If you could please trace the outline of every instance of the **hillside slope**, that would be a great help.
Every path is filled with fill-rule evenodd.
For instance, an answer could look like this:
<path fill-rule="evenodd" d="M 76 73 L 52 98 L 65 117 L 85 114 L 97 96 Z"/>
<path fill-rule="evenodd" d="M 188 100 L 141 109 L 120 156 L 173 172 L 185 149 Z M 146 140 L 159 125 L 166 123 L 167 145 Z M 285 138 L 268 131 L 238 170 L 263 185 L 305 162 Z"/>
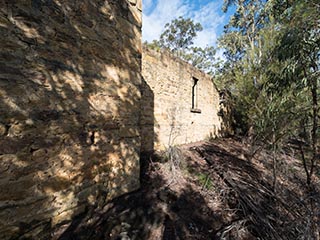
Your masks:
<path fill-rule="evenodd" d="M 77 218 L 71 225 L 65 225 L 62 231 L 57 231 L 55 237 L 61 239 L 181 239 L 291 239 L 313 239 L 311 232 L 320 226 L 319 220 L 320 206 L 319 183 L 319 173 L 311 190 L 306 188 L 302 164 L 295 158 L 296 153 L 292 150 L 277 156 L 276 187 L 272 187 L 274 183 L 272 158 L 267 151 L 262 151 L 251 160 L 247 160 L 248 152 L 247 145 L 233 139 L 217 139 L 210 142 L 200 142 L 170 149 L 170 152 L 160 158 L 150 158 L 144 159 L 143 173 L 141 174 L 142 188 L 135 192 L 120 197 L 114 200 L 102 209 L 97 209 Z"/>

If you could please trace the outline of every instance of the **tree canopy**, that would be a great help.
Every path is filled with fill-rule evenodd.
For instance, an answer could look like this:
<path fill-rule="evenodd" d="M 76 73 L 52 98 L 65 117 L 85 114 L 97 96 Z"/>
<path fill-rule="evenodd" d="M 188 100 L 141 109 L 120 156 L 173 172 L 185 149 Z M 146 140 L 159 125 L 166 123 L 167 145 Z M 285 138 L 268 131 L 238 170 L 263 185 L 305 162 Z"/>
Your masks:
<path fill-rule="evenodd" d="M 236 10 L 225 28 L 225 33 L 219 38 L 219 45 L 225 52 L 226 62 L 221 68 L 217 77 L 219 85 L 230 90 L 234 96 L 235 116 L 236 127 L 239 133 L 248 136 L 252 146 L 252 156 L 256 151 L 254 145 L 258 145 L 273 150 L 273 187 L 276 192 L 277 178 L 277 164 L 276 152 L 287 148 L 289 143 L 293 142 L 298 146 L 296 152 L 301 160 L 306 178 L 306 189 L 312 189 L 314 182 L 314 176 L 320 160 L 319 146 L 320 131 L 319 122 L 320 74 L 319 70 L 320 64 L 320 4 L 318 0 L 268 0 L 224 0 L 224 11 L 228 10 L 232 5 Z M 319 213 L 311 209 L 313 217 L 310 218 L 312 233 L 312 239 L 319 239 L 319 232 L 316 225 Z M 311 198 L 308 204 L 313 207 L 314 203 Z"/>
<path fill-rule="evenodd" d="M 170 51 L 179 57 L 183 60 L 191 64 L 201 70 L 207 73 L 211 74 L 215 71 L 217 61 L 216 56 L 216 49 L 212 46 L 207 46 L 203 48 L 198 46 L 194 46 L 194 41 L 197 36 L 197 33 L 203 30 L 202 24 L 198 23 L 194 23 L 193 19 L 187 18 L 183 18 L 181 16 L 164 25 L 164 30 L 160 36 L 159 40 L 154 40 L 150 43 L 146 43 L 149 47 L 159 49 L 166 49 Z"/>
<path fill-rule="evenodd" d="M 236 11 L 227 26 L 224 34 L 219 40 L 220 47 L 225 49 L 226 63 L 220 71 L 219 79 L 236 97 L 237 118 L 238 126 L 243 134 L 253 133 L 255 139 L 273 147 L 294 138 L 304 143 L 300 150 L 306 173 L 306 180 L 309 185 L 312 181 L 315 167 L 319 160 L 319 92 L 320 40 L 320 22 L 319 18 L 320 8 L 319 2 L 315 0 L 308 1 L 300 0 L 293 1 L 277 0 L 270 1 L 258 0 L 225 0 L 224 10 L 227 11 L 230 6 L 236 6 Z"/>
<path fill-rule="evenodd" d="M 203 29 L 200 23 L 195 23 L 189 18 L 186 19 L 180 16 L 179 18 L 173 20 L 169 23 L 165 24 L 164 30 L 160 36 L 159 42 L 161 46 L 169 49 L 170 51 L 175 52 L 183 51 L 187 49 L 191 46 L 193 45 L 195 37 L 197 36 L 197 32 L 202 31 Z"/>

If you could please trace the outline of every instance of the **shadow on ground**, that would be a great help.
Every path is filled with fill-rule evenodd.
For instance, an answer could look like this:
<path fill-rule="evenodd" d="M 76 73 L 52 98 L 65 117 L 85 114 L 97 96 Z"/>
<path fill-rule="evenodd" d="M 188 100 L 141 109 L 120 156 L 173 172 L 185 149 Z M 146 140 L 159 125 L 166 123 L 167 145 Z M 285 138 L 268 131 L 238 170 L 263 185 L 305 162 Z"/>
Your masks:
<path fill-rule="evenodd" d="M 162 162 L 155 158 L 147 157 L 142 159 L 141 183 L 142 189 L 120 197 L 108 203 L 102 212 L 92 212 L 80 217 L 61 235 L 60 239 L 158 239 L 166 240 L 205 239 L 298 239 L 305 234 L 309 234 L 310 228 L 308 224 L 309 213 L 307 204 L 296 200 L 302 198 L 304 193 L 295 191 L 286 177 L 282 175 L 283 181 L 279 186 L 278 192 L 274 192 L 268 177 L 270 169 L 265 169 L 257 160 L 249 161 L 243 158 L 243 152 L 247 150 L 242 144 L 231 139 L 222 139 L 211 142 L 204 142 L 181 146 L 180 166 L 173 167 L 170 161 Z M 205 183 L 199 179 L 202 175 L 206 176 Z"/>

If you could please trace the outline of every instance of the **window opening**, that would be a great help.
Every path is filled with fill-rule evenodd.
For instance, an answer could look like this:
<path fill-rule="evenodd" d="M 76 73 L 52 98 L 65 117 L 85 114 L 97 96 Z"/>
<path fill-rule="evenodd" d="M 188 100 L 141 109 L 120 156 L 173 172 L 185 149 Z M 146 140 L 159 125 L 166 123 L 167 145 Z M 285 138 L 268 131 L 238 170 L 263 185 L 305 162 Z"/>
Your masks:
<path fill-rule="evenodd" d="M 199 81 L 198 79 L 193 77 L 192 95 L 192 101 L 191 112 L 201 113 L 201 111 L 202 110 L 198 109 L 198 81 Z"/>
<path fill-rule="evenodd" d="M 197 108 L 197 87 L 198 79 L 194 78 L 193 77 L 194 83 L 192 87 L 192 109 L 193 109 Z"/>

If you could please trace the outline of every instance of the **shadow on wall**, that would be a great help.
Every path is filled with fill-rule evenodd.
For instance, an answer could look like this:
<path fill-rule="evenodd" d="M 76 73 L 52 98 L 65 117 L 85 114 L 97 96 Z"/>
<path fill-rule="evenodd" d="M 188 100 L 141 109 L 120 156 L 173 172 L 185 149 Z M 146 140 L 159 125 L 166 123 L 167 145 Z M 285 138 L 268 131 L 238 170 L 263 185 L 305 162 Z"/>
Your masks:
<path fill-rule="evenodd" d="M 38 238 L 48 239 L 49 229 L 62 224 L 90 206 L 101 207 L 111 198 L 139 187 L 139 152 L 140 148 L 139 127 L 140 75 L 141 59 L 139 23 L 128 9 L 130 5 L 124 0 L 75 1 L 71 0 L 61 2 L 51 0 L 13 1 L 1 3 L 0 14 L 0 143 L 0 239 L 7 239 L 22 236 L 26 238 Z"/>
<path fill-rule="evenodd" d="M 141 116 L 140 125 L 141 133 L 140 131 L 141 139 L 141 152 L 144 157 L 152 155 L 154 152 L 154 143 L 157 142 L 157 136 L 155 133 L 154 129 L 155 125 L 154 106 L 154 92 L 142 76 L 141 93 Z"/>

